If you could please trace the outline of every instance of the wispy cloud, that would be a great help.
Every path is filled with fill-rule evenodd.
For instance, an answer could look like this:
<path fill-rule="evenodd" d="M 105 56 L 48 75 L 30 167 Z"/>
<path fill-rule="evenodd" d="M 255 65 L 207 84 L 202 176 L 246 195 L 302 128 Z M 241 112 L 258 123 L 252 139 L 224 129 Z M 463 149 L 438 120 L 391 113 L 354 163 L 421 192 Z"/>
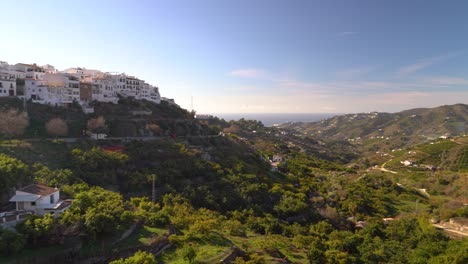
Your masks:
<path fill-rule="evenodd" d="M 245 69 L 240 69 L 234 70 L 228 73 L 229 76 L 245 78 L 259 78 L 257 79 L 263 78 L 267 78 L 269 74 L 268 73 L 266 70 L 255 68 L 243 68 Z"/>
<path fill-rule="evenodd" d="M 398 74 L 401 75 L 407 75 L 416 72 L 442 62 L 457 56 L 461 54 L 459 53 L 451 53 L 449 54 L 427 58 L 420 60 L 413 64 L 402 67 L 398 70 Z"/>
<path fill-rule="evenodd" d="M 337 77 L 341 79 L 349 79 L 364 75 L 369 73 L 375 70 L 378 66 L 374 65 L 370 66 L 358 67 L 354 68 L 341 70 L 336 73 Z"/>
<path fill-rule="evenodd" d="M 355 35 L 359 34 L 359 32 L 353 31 L 342 31 L 344 32 L 340 32 L 334 35 L 337 37 L 342 37 Z"/>
<path fill-rule="evenodd" d="M 468 85 L 468 79 L 453 77 L 439 77 L 435 78 L 431 78 L 427 80 L 428 83 L 442 85 Z"/>

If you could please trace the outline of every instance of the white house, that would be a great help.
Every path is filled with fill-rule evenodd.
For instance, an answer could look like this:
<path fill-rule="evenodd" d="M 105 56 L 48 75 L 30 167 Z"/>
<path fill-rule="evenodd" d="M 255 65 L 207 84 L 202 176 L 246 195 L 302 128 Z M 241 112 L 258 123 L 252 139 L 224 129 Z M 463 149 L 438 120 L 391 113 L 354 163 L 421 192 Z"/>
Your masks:
<path fill-rule="evenodd" d="M 122 90 L 121 93 L 123 96 L 130 97 L 135 97 L 140 94 L 140 82 L 143 82 L 137 78 L 133 76 L 127 76 L 126 79 L 126 84 L 125 89 Z"/>
<path fill-rule="evenodd" d="M 145 100 L 149 101 L 160 104 L 161 98 L 159 92 L 159 88 L 151 85 L 141 80 L 139 88 L 136 91 L 136 99 Z"/>
<path fill-rule="evenodd" d="M 42 79 L 43 75 L 45 74 L 45 70 L 41 67 L 36 65 L 37 64 L 27 64 L 19 63 L 14 65 L 14 69 L 17 74 L 17 78 L 21 78 L 25 79 L 27 78 L 34 79 L 38 79 L 36 80 Z"/>
<path fill-rule="evenodd" d="M 279 155 L 273 155 L 272 159 L 271 157 L 271 162 L 283 162 L 285 160 L 283 156 Z"/>
<path fill-rule="evenodd" d="M 0 71 L 0 97 L 12 96 L 16 96 L 17 95 L 16 86 L 16 76 L 7 72 Z"/>
<path fill-rule="evenodd" d="M 38 184 L 33 184 L 16 191 L 15 195 L 8 201 L 16 203 L 16 211 L 28 211 L 40 215 L 44 215 L 49 213 L 53 213 L 56 215 L 61 212 L 65 211 L 70 206 L 70 202 L 60 200 L 60 193 L 59 189 L 46 186 Z"/>
<path fill-rule="evenodd" d="M 25 79 L 25 95 L 27 99 L 31 99 L 34 102 L 39 103 L 43 103 L 43 104 L 47 103 L 48 96 L 48 87 L 43 84 L 45 83 L 41 80 L 29 79 Z"/>
<path fill-rule="evenodd" d="M 117 93 L 114 88 L 115 88 L 113 80 L 111 76 L 107 74 L 105 76 L 93 78 L 91 79 L 92 83 L 92 100 L 94 100 L 100 102 L 110 102 L 116 104 L 118 101 Z"/>
<path fill-rule="evenodd" d="M 122 73 L 123 74 L 117 74 L 111 75 L 113 87 L 114 87 L 114 91 L 117 93 L 122 94 L 123 92 L 126 88 L 126 80 L 127 76 L 126 75 Z"/>
<path fill-rule="evenodd" d="M 413 164 L 413 162 L 409 160 L 403 160 L 405 161 L 401 161 L 399 162 L 405 166 L 409 166 Z"/>
<path fill-rule="evenodd" d="M 46 98 L 46 103 L 54 105 L 62 105 L 71 103 L 74 101 L 80 101 L 80 82 L 78 78 L 72 75 L 63 73 L 56 73 L 54 74 L 46 73 L 43 78 L 43 82 L 46 87 L 47 85 L 48 94 L 48 98 Z"/>

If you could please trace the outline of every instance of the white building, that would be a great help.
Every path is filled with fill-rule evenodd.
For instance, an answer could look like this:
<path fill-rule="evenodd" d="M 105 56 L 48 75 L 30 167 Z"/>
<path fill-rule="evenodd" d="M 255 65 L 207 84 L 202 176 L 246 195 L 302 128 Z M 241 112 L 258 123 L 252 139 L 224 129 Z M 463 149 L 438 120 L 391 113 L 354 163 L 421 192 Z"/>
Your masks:
<path fill-rule="evenodd" d="M 137 89 L 136 99 L 145 100 L 149 101 L 160 104 L 161 98 L 159 92 L 159 88 L 151 85 L 141 80 L 140 84 L 139 89 Z"/>
<path fill-rule="evenodd" d="M 20 63 L 13 65 L 0 61 L 0 97 L 7 96 L 18 96 L 18 88 L 21 95 L 24 87 L 24 95 L 26 99 L 31 100 L 36 103 L 56 105 L 62 105 L 71 103 L 76 101 L 83 105 L 87 104 L 91 100 L 102 102 L 118 103 L 118 96 L 132 97 L 138 100 L 147 100 L 155 103 L 159 103 L 163 100 L 170 104 L 176 105 L 173 99 L 162 99 L 159 92 L 159 88 L 151 85 L 133 76 L 129 76 L 123 73 L 117 74 L 105 73 L 99 70 L 80 68 L 70 68 L 63 71 L 59 71 L 53 66 L 48 64 L 43 66 L 39 66 L 35 64 L 28 64 Z M 90 99 L 86 96 L 80 97 L 80 82 L 92 84 L 92 98 Z M 24 86 L 16 87 L 16 79 L 24 79 Z"/>
<path fill-rule="evenodd" d="M 27 79 L 25 78 L 40 80 L 43 78 L 44 74 L 46 74 L 45 70 L 41 67 L 36 65 L 37 64 L 29 64 L 17 63 L 19 64 L 15 64 L 13 69 L 16 73 L 18 78 Z"/>
<path fill-rule="evenodd" d="M 113 74 L 115 75 L 111 75 L 113 87 L 114 87 L 114 91 L 119 94 L 122 94 L 123 90 L 127 89 L 126 88 L 126 80 L 127 76 L 124 74 Z"/>
<path fill-rule="evenodd" d="M 16 191 L 15 195 L 9 200 L 16 203 L 16 211 L 28 211 L 40 215 L 44 215 L 49 213 L 53 213 L 56 215 L 61 212 L 67 209 L 70 205 L 70 203 L 60 200 L 60 193 L 59 189 L 37 184 L 33 184 Z"/>
<path fill-rule="evenodd" d="M 29 79 L 25 79 L 25 97 L 29 100 L 30 98 L 33 102 L 38 103 L 46 104 L 49 95 L 48 94 L 48 87 L 43 84 L 45 83 L 41 80 Z"/>
<path fill-rule="evenodd" d="M 161 102 L 161 97 L 159 92 L 159 88 L 154 86 L 151 86 L 150 84 L 150 94 L 149 98 L 146 99 L 148 100 L 158 104 Z"/>
<path fill-rule="evenodd" d="M 105 74 L 99 70 L 89 69 L 79 67 L 75 68 L 70 68 L 60 72 L 70 74 L 76 77 L 80 80 L 91 78 L 101 77 Z"/>
<path fill-rule="evenodd" d="M 53 74 L 47 73 L 44 76 L 43 84 L 47 87 L 48 94 L 45 103 L 55 105 L 62 105 L 71 103 L 75 101 L 78 102 L 80 99 L 80 82 L 78 78 L 72 75 L 63 73 L 57 73 Z"/>
<path fill-rule="evenodd" d="M 409 166 L 413 164 L 413 162 L 409 160 L 403 160 L 405 161 L 401 161 L 399 162 L 405 166 Z"/>
<path fill-rule="evenodd" d="M 126 79 L 126 85 L 124 89 L 121 92 L 122 95 L 128 97 L 132 97 L 136 98 L 141 95 L 142 84 L 145 82 L 133 76 L 127 76 Z"/>
<path fill-rule="evenodd" d="M 110 102 L 116 104 L 118 101 L 117 90 L 116 92 L 115 87 L 114 80 L 111 75 L 107 74 L 102 77 L 93 78 L 91 79 L 92 87 L 92 100 L 94 100 L 100 102 Z"/>
<path fill-rule="evenodd" d="M 16 76 L 12 74 L 7 72 L 2 72 L 0 69 L 0 97 L 12 96 L 16 96 L 17 95 L 16 86 Z"/>

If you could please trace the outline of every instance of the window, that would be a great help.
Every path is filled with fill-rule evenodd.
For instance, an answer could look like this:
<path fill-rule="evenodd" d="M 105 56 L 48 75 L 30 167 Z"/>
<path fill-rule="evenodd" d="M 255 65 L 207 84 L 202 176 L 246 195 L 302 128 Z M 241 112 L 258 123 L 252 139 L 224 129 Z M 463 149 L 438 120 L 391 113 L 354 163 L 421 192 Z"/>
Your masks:
<path fill-rule="evenodd" d="M 31 206 L 36 206 L 36 202 L 31 202 Z"/>
<path fill-rule="evenodd" d="M 53 204 L 54 202 L 54 198 L 55 198 L 53 193 L 50 197 L 50 203 Z"/>
<path fill-rule="evenodd" d="M 0 82 L 0 87 L 3 87 L 3 83 Z"/>

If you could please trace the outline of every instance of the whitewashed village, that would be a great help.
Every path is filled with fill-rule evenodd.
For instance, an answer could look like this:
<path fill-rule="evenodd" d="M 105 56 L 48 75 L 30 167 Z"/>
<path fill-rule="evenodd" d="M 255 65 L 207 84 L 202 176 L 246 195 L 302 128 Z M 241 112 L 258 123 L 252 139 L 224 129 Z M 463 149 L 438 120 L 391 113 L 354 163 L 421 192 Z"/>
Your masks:
<path fill-rule="evenodd" d="M 73 103 L 78 103 L 86 114 L 94 112 L 91 102 L 103 102 L 117 104 L 120 96 L 125 97 L 131 97 L 137 100 L 146 100 L 158 104 L 162 101 L 166 101 L 170 104 L 175 104 L 173 99 L 161 98 L 158 87 L 152 85 L 137 77 L 128 75 L 124 73 L 112 73 L 77 67 L 60 71 L 50 65 L 39 66 L 35 64 L 28 64 L 20 63 L 12 65 L 0 61 L 0 97 L 15 97 L 35 103 L 57 106 L 66 106 Z M 15 204 L 15 209 L 7 212 L 0 212 L 0 227 L 13 228 L 19 222 L 25 220 L 29 214 L 43 215 L 51 213 L 55 216 L 67 209 L 71 203 L 70 199 L 65 201 L 60 200 L 60 191 L 56 188 L 34 184 L 15 191 L 15 195 L 8 200 Z"/>
<path fill-rule="evenodd" d="M 54 105 L 55 106 L 65 106 L 74 102 L 79 103 L 82 107 L 86 114 L 94 111 L 90 105 L 91 101 L 106 102 L 117 104 L 119 96 L 128 97 L 132 97 L 138 100 L 145 100 L 160 104 L 162 100 L 174 105 L 174 100 L 165 98 L 160 96 L 159 88 L 148 83 L 136 77 L 123 73 L 111 73 L 98 70 L 76 67 L 60 71 L 51 65 L 43 65 L 18 63 L 13 65 L 0 61 L 0 97 L 18 97 L 26 100 L 30 100 L 34 103 Z"/>

